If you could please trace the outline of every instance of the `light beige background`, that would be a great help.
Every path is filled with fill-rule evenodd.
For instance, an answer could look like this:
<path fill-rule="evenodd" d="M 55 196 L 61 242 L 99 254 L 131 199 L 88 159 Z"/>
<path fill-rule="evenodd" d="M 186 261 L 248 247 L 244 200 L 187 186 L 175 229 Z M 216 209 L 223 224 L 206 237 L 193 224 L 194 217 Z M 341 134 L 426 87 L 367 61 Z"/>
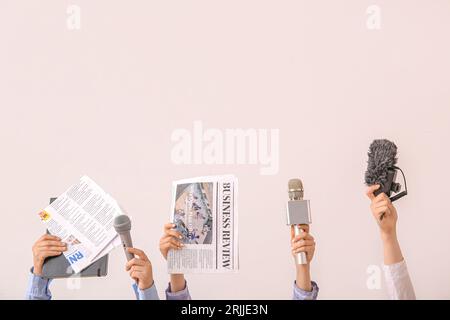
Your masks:
<path fill-rule="evenodd" d="M 0 298 L 23 298 L 31 260 L 31 244 L 45 231 L 35 213 L 47 203 L 49 197 L 60 193 L 83 174 L 88 174 L 123 204 L 133 217 L 133 236 L 135 245 L 146 250 L 153 262 L 155 278 L 161 298 L 168 279 L 157 245 L 170 206 L 171 180 L 201 175 L 235 173 L 240 181 L 240 272 L 232 275 L 200 275 L 187 277 L 193 298 L 216 299 L 290 299 L 295 270 L 289 250 L 289 233 L 283 218 L 288 178 L 302 177 L 313 212 L 312 232 L 317 240 L 317 251 L 312 267 L 312 276 L 320 285 L 320 299 L 349 298 L 375 299 L 387 297 L 383 290 L 368 290 L 366 267 L 382 264 L 382 252 L 375 223 L 371 217 L 363 180 L 369 143 L 375 138 L 386 137 L 398 143 L 400 164 L 408 176 L 410 195 L 396 203 L 399 213 L 399 236 L 418 298 L 450 299 L 450 210 L 448 190 L 449 173 L 450 61 L 450 2 L 445 0 L 425 1 L 285 1 L 238 0 L 218 1 L 37 1 L 1 0 L 0 5 L 0 118 L 2 226 L 1 237 Z M 175 128 L 191 128 L 193 120 L 201 120 L 207 128 L 280 128 L 280 170 L 277 176 L 261 176 L 256 165 L 207 166 L 176 166 L 170 161 L 171 133 Z M 80 290 L 67 290 L 65 280 L 51 284 L 55 299 L 89 298 L 134 299 L 129 277 L 123 270 L 125 257 L 118 249 L 112 255 L 108 278 L 83 280 Z M 378 32 L 366 29 L 366 8 L 375 3 L 382 9 L 382 28 Z M 66 27 L 66 7 L 71 3 L 81 6 L 81 31 L 69 31 Z"/>

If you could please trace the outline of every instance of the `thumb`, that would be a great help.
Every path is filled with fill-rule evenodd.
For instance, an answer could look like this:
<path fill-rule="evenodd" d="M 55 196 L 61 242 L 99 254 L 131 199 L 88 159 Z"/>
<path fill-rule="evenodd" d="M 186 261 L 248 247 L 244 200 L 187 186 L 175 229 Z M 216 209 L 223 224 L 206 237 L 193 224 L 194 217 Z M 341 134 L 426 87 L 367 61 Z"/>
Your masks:
<path fill-rule="evenodd" d="M 380 185 L 379 184 L 373 185 L 368 188 L 366 192 L 367 197 L 372 201 L 372 200 L 376 198 L 375 197 L 374 192 L 380 188 Z"/>

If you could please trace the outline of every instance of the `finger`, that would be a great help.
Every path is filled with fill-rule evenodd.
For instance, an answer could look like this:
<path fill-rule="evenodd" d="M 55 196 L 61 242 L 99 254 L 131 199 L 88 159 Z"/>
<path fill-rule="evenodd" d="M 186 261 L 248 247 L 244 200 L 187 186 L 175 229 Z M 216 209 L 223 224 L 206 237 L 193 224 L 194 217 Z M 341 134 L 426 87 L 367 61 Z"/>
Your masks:
<path fill-rule="evenodd" d="M 146 255 L 142 250 L 135 248 L 128 247 L 127 250 L 129 252 L 136 255 L 141 259 L 145 261 L 149 261 L 148 257 Z"/>
<path fill-rule="evenodd" d="M 368 188 L 366 192 L 367 197 L 371 200 L 373 200 L 375 197 L 374 192 L 380 188 L 380 185 L 378 184 L 374 185 L 373 185 L 369 187 Z"/>
<path fill-rule="evenodd" d="M 300 248 L 293 249 L 292 252 L 296 254 L 296 253 L 305 252 L 309 253 L 314 251 L 314 246 L 304 246 Z"/>
<path fill-rule="evenodd" d="M 44 246 L 42 247 L 37 247 L 38 251 L 50 251 L 63 252 L 67 250 L 67 248 L 66 247 L 54 246 Z"/>
<path fill-rule="evenodd" d="M 389 201 L 385 200 L 382 200 L 382 201 L 375 203 L 374 206 L 375 210 L 377 208 L 383 207 L 387 207 L 389 205 Z"/>
<path fill-rule="evenodd" d="M 296 253 L 305 252 L 309 254 L 314 253 L 315 247 L 313 246 L 308 246 L 304 247 L 298 248 L 294 250 L 292 250 L 292 253 Z"/>
<path fill-rule="evenodd" d="M 42 240 L 44 241 L 40 241 L 37 246 L 40 247 L 53 246 L 62 247 L 66 247 L 66 244 L 60 241 L 50 240 Z"/>
<path fill-rule="evenodd" d="M 167 223 L 164 225 L 164 229 L 163 231 L 165 232 L 172 229 L 176 227 L 177 226 L 173 223 Z"/>
<path fill-rule="evenodd" d="M 383 207 L 379 207 L 374 210 L 374 213 L 377 215 L 385 213 L 389 210 L 388 206 L 381 206 Z"/>
<path fill-rule="evenodd" d="M 304 247 L 310 246 L 314 246 L 315 244 L 315 242 L 311 240 L 305 241 L 303 240 L 293 244 L 292 247 L 293 250 Z"/>
<path fill-rule="evenodd" d="M 168 239 L 167 243 L 171 246 L 169 247 L 176 248 L 180 249 L 185 246 L 185 244 L 175 239 L 171 238 L 172 239 Z"/>
<path fill-rule="evenodd" d="M 144 266 L 132 266 L 134 267 L 130 268 L 130 272 L 144 272 L 146 271 L 146 267 Z"/>
<path fill-rule="evenodd" d="M 302 230 L 304 231 L 302 232 L 309 233 L 309 225 L 305 224 L 302 224 L 297 227 L 301 228 L 299 229 Z"/>
<path fill-rule="evenodd" d="M 383 216 L 390 216 L 390 212 L 388 208 L 379 208 L 381 209 L 377 209 L 376 213 L 375 211 L 375 216 L 377 220 L 381 221 Z"/>
<path fill-rule="evenodd" d="M 174 247 L 169 243 L 165 243 L 167 244 L 164 244 L 160 246 L 160 250 L 165 258 L 166 258 L 169 251 L 169 250 L 174 249 L 174 250 L 178 250 L 178 247 Z"/>
<path fill-rule="evenodd" d="M 139 281 L 145 274 L 142 272 L 138 271 L 134 271 L 129 273 L 131 278 L 134 280 Z"/>
<path fill-rule="evenodd" d="M 45 258 L 54 256 L 58 256 L 62 254 L 62 252 L 60 251 L 46 251 L 48 250 L 40 252 L 40 255 Z"/>
<path fill-rule="evenodd" d="M 165 235 L 163 236 L 168 237 L 174 237 L 180 239 L 182 239 L 182 237 L 181 233 L 175 230 L 170 229 L 165 231 Z"/>
<path fill-rule="evenodd" d="M 136 258 L 133 258 L 126 263 L 125 267 L 127 271 L 132 268 L 132 267 L 137 265 L 138 266 L 144 265 L 146 262 L 144 260 Z"/>
<path fill-rule="evenodd" d="M 313 246 L 317 245 L 313 242 L 306 242 L 308 243 L 304 242 L 306 243 L 298 243 L 292 246 L 291 249 L 291 250 L 295 250 L 305 247 Z"/>
<path fill-rule="evenodd" d="M 385 200 L 388 200 L 389 199 L 385 193 L 383 192 L 381 193 L 375 197 L 374 201 L 375 203 L 378 202 Z"/>
<path fill-rule="evenodd" d="M 60 241 L 61 239 L 59 237 L 48 234 L 45 234 L 41 236 L 37 241 L 38 242 L 45 240 L 51 240 Z"/>
<path fill-rule="evenodd" d="M 304 235 L 309 233 L 309 225 L 305 224 L 301 224 L 303 225 L 297 225 L 297 226 L 300 230 L 300 234 L 298 235 Z M 291 225 L 291 240 L 293 241 L 295 237 L 298 237 L 295 235 L 296 231 L 295 229 L 296 225 Z"/>
<path fill-rule="evenodd" d="M 296 236 L 292 239 L 292 243 L 294 243 L 304 239 L 310 240 L 313 239 L 311 240 L 315 239 L 309 234 L 304 232 Z"/>
<path fill-rule="evenodd" d="M 160 250 L 162 251 L 164 256 L 166 256 L 169 250 L 179 250 L 183 247 L 170 243 L 172 242 L 168 242 L 160 246 Z"/>
<path fill-rule="evenodd" d="M 173 238 L 174 237 L 167 237 L 169 238 L 162 239 L 160 243 L 161 245 L 170 244 L 172 245 L 180 248 L 185 246 L 186 245 L 182 242 L 178 240 Z"/>

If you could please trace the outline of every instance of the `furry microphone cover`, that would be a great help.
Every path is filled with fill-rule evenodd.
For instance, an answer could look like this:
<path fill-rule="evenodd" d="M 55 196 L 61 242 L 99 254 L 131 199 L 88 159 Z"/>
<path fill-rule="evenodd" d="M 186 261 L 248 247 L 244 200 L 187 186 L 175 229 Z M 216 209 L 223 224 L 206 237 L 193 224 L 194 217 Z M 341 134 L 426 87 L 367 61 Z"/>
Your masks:
<path fill-rule="evenodd" d="M 392 142 L 388 140 L 384 139 L 378 139 L 374 140 L 370 146 L 368 154 L 368 165 L 367 170 L 365 174 L 365 183 L 369 186 L 376 184 L 381 184 L 382 187 L 387 181 L 388 173 L 389 168 L 396 165 L 397 161 L 396 154 L 397 156 L 397 146 Z"/>

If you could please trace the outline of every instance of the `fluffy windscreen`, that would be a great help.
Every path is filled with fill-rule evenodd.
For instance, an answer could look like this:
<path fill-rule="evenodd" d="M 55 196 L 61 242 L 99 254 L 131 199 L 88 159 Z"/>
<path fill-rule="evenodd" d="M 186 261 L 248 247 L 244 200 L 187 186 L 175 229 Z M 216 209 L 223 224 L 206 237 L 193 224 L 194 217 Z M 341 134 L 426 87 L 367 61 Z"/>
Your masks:
<path fill-rule="evenodd" d="M 365 182 L 368 186 L 376 184 L 384 185 L 387 181 L 388 169 L 393 166 L 397 163 L 397 149 L 396 145 L 392 142 L 383 138 L 378 140 L 374 140 L 370 146 L 368 156 L 368 165 L 367 170 L 365 174 Z"/>

